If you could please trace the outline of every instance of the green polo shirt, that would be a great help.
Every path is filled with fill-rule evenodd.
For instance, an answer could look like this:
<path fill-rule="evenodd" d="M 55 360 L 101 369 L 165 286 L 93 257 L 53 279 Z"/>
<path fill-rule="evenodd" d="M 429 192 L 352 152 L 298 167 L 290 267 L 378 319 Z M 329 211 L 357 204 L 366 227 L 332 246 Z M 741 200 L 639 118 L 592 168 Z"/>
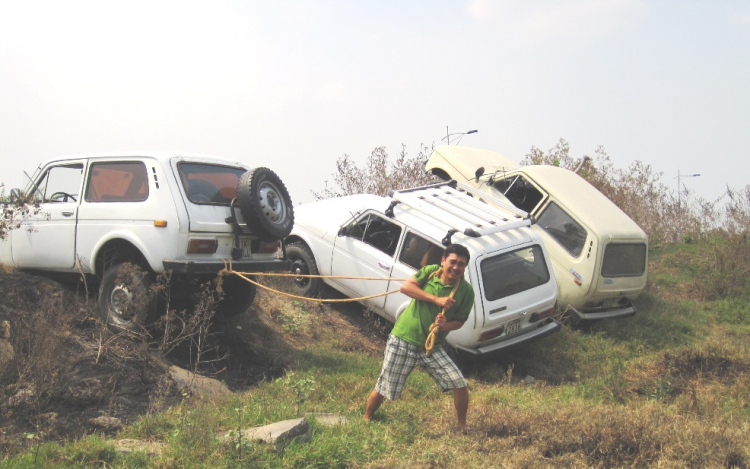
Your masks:
<path fill-rule="evenodd" d="M 429 329 L 442 308 L 434 303 L 412 299 L 411 303 L 399 317 L 394 326 L 391 334 L 415 345 L 424 346 L 429 333 Z M 473 306 L 474 300 L 474 291 L 472 287 L 466 280 L 462 278 L 459 287 L 454 296 L 455 305 L 444 313 L 448 322 L 453 320 L 466 321 Z M 437 264 L 424 267 L 413 276 L 425 292 L 440 297 L 446 297 L 450 295 L 454 285 L 446 285 L 436 276 L 428 280 L 430 274 L 440 268 Z M 444 344 L 448 331 L 440 331 L 437 336 L 436 344 Z"/>

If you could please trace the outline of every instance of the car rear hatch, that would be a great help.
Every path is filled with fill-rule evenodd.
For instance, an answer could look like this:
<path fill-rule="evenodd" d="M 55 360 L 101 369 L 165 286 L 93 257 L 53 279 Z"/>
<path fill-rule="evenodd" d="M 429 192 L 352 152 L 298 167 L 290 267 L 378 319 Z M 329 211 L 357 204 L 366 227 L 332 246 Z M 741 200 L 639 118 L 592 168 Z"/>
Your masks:
<path fill-rule="evenodd" d="M 268 270 L 284 270 L 288 268 L 287 262 L 277 259 L 280 242 L 263 243 L 250 233 L 236 203 L 232 207 L 232 202 L 237 196 L 238 180 L 248 169 L 229 161 L 180 157 L 172 160 L 172 164 L 188 216 L 189 228 L 185 259 L 166 261 L 164 265 L 178 272 L 200 273 L 213 271 L 221 259 L 232 259 L 236 266 L 251 268 L 255 271 Z M 232 221 L 233 215 L 238 222 L 239 236 L 235 236 L 236 228 Z"/>
<path fill-rule="evenodd" d="M 636 310 L 632 303 L 645 287 L 647 279 L 647 246 L 645 241 L 639 240 L 609 240 L 604 246 L 604 253 L 599 276 L 596 281 L 596 287 L 578 314 L 584 319 L 600 319 L 626 316 L 635 314 Z"/>
<path fill-rule="evenodd" d="M 558 293 L 555 279 L 543 246 L 535 243 L 509 251 L 480 255 L 474 264 L 478 285 L 474 287 L 481 300 L 476 302 L 478 321 L 482 327 L 476 329 L 474 338 L 477 347 L 457 347 L 460 351 L 476 355 L 495 352 L 525 342 L 543 337 L 558 330 L 560 326 L 552 317 Z"/>

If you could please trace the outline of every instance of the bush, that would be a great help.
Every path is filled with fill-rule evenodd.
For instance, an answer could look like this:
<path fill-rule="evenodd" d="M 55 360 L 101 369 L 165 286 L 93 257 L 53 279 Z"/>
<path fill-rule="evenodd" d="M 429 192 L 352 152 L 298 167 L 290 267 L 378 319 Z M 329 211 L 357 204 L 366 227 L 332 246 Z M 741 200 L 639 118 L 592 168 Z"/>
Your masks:
<path fill-rule="evenodd" d="M 364 167 L 360 168 L 346 153 L 337 160 L 337 171 L 334 175 L 334 180 L 339 189 L 337 190 L 330 188 L 326 180 L 324 190 L 317 192 L 313 192 L 314 197 L 319 200 L 347 195 L 360 194 L 371 194 L 386 196 L 391 189 L 395 190 L 419 186 L 440 181 L 424 171 L 424 165 L 431 153 L 432 149 L 422 145 L 418 157 L 409 157 L 404 144 L 396 162 L 391 163 L 385 147 L 376 147 L 368 157 Z"/>

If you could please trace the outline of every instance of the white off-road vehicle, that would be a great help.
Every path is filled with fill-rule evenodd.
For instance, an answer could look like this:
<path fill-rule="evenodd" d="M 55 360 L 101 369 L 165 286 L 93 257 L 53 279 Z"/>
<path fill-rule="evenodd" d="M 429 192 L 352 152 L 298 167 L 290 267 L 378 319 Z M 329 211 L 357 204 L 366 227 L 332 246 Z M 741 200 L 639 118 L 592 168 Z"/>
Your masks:
<path fill-rule="evenodd" d="M 573 171 L 553 166 L 543 165 L 520 166 L 500 154 L 487 150 L 455 146 L 440 146 L 434 150 L 425 167 L 427 171 L 446 180 L 453 179 L 467 184 L 494 200 L 499 199 L 529 213 L 537 222 L 531 226 L 542 238 L 550 254 L 560 290 L 559 307 L 572 313 L 573 320 L 587 321 L 635 315 L 636 311 L 633 301 L 646 286 L 648 242 L 646 233 L 618 207 L 593 186 Z"/>
<path fill-rule="evenodd" d="M 283 256 L 282 241 L 292 230 L 294 215 L 288 191 L 279 177 L 268 168 L 251 169 L 239 162 L 202 155 L 152 152 L 84 155 L 57 158 L 39 167 L 25 191 L 11 190 L 11 203 L 35 207 L 19 219 L 18 224 L 0 244 L 0 263 L 20 268 L 56 274 L 85 275 L 99 283 L 101 315 L 110 327 L 128 329 L 138 328 L 155 313 L 155 302 L 139 303 L 149 288 L 153 275 L 171 270 L 175 281 L 187 288 L 215 277 L 229 258 L 235 271 L 288 271 L 290 263 Z M 219 304 L 219 311 L 230 316 L 245 311 L 254 299 L 255 286 L 235 276 L 228 276 L 223 283 L 224 298 Z"/>
<path fill-rule="evenodd" d="M 299 276 L 294 283 L 298 294 L 309 297 L 320 293 L 323 282 L 351 298 L 372 297 L 361 302 L 390 322 L 395 322 L 412 299 L 398 292 L 382 297 L 385 292 L 398 290 L 403 280 L 425 265 L 439 264 L 445 247 L 452 242 L 467 246 L 471 257 L 464 276 L 475 289 L 475 304 L 466 323 L 459 329 L 448 333 L 447 343 L 461 355 L 490 355 L 519 344 L 543 337 L 559 330 L 560 325 L 553 317 L 558 290 L 546 249 L 537 235 L 529 227 L 530 221 L 510 205 L 504 210 L 479 201 L 447 184 L 395 192 L 389 197 L 358 195 L 335 198 L 297 206 L 295 227 L 287 240 L 287 254 L 295 274 L 337 276 L 323 280 Z M 374 277 L 382 280 L 366 280 L 348 277 Z"/>

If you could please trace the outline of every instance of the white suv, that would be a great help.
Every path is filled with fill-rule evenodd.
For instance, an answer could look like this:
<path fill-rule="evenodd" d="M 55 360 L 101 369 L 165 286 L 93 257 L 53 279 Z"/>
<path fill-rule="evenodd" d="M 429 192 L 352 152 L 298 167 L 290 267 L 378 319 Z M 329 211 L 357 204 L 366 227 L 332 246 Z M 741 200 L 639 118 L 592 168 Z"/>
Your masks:
<path fill-rule="evenodd" d="M 544 245 L 529 227 L 530 219 L 522 219 L 514 209 L 501 210 L 480 201 L 446 183 L 393 193 L 388 198 L 371 195 L 356 195 L 325 200 L 297 206 L 295 226 L 287 240 L 287 253 L 294 273 L 352 277 L 375 277 L 383 280 L 332 278 L 323 280 L 326 284 L 352 298 L 371 296 L 399 289 L 403 279 L 413 275 L 421 266 L 439 263 L 445 246 L 453 241 L 469 248 L 471 258 L 464 275 L 475 289 L 475 304 L 465 325 L 447 336 L 447 343 L 461 354 L 472 356 L 492 354 L 512 346 L 556 332 L 561 325 L 552 317 L 558 293 L 556 280 Z M 394 323 L 412 299 L 400 293 L 363 300 L 364 305 Z M 312 297 L 320 292 L 321 280 L 298 276 L 294 283 L 298 294 Z"/>
<path fill-rule="evenodd" d="M 239 162 L 202 155 L 165 153 L 121 153 L 61 157 L 39 167 L 25 191 L 11 190 L 11 201 L 36 205 L 0 245 L 0 263 L 39 271 L 78 275 L 82 272 L 100 283 L 100 310 L 106 324 L 116 328 L 137 328 L 154 310 L 154 301 L 145 308 L 138 307 L 138 297 L 148 289 L 152 274 L 172 270 L 175 280 L 196 283 L 209 279 L 224 267 L 223 259 L 231 259 L 235 270 L 256 271 L 289 270 L 289 262 L 280 255 L 281 240 L 290 233 L 293 223 L 293 210 L 287 190 L 279 177 L 267 168 L 250 169 Z M 243 312 L 253 300 L 255 289 L 251 284 L 231 275 L 222 285 L 226 295 L 218 307 L 227 315 Z M 147 272 L 140 274 L 127 264 L 134 264 Z"/>

